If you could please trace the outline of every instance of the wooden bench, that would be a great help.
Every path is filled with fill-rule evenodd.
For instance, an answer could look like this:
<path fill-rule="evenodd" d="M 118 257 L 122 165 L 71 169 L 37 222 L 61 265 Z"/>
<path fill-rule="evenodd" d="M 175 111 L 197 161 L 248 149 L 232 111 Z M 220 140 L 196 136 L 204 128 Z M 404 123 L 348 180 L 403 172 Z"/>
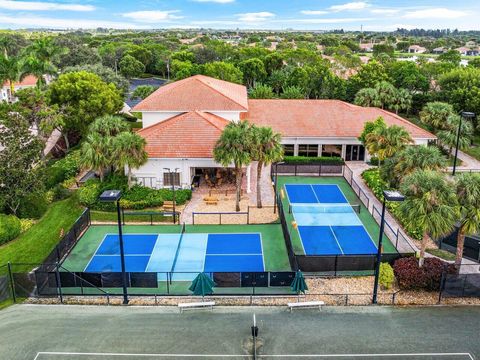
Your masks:
<path fill-rule="evenodd" d="M 184 303 L 179 303 L 178 306 L 181 314 L 184 311 L 182 310 L 201 308 L 208 308 L 208 307 L 212 310 L 213 310 L 213 306 L 215 306 L 215 302 L 213 301 L 206 301 L 208 302 L 204 302 Z"/>
<path fill-rule="evenodd" d="M 301 302 L 289 303 L 287 304 L 290 311 L 290 312 L 295 308 L 311 308 L 318 307 L 319 311 L 320 310 L 322 309 L 320 308 L 326 304 L 322 301 L 310 301 L 308 302 Z"/>
<path fill-rule="evenodd" d="M 207 205 L 217 205 L 218 203 L 218 198 L 210 196 L 206 197 L 205 196 L 204 200 Z"/>
<path fill-rule="evenodd" d="M 177 204 L 174 204 L 174 201 L 164 201 L 163 206 L 164 209 L 167 210 L 172 210 L 173 212 L 174 206 L 175 205 Z"/>

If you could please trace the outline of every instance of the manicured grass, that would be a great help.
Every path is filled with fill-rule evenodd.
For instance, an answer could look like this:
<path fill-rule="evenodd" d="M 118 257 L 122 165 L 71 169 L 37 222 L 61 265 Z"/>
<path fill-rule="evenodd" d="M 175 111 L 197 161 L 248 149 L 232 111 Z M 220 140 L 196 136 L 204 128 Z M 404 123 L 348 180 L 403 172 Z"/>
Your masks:
<path fill-rule="evenodd" d="M 0 264 L 5 264 L 8 262 L 14 263 L 33 264 L 31 265 L 19 265 L 15 266 L 15 271 L 21 272 L 30 270 L 43 261 L 59 241 L 62 228 L 66 233 L 81 214 L 83 210 L 78 204 L 75 195 L 67 199 L 51 204 L 44 216 L 33 226 L 27 231 L 14 240 L 0 247 Z"/>
<path fill-rule="evenodd" d="M 285 195 L 282 201 L 288 227 L 290 231 L 293 246 L 295 254 L 304 255 L 304 251 L 298 230 L 292 228 L 293 214 L 289 214 L 289 206 L 284 185 L 287 184 L 334 184 L 338 185 L 346 197 L 350 204 L 361 204 L 361 209 L 358 215 L 364 226 L 374 242 L 378 245 L 379 227 L 375 220 L 366 208 L 358 198 L 351 187 L 343 177 L 311 177 L 279 176 L 278 181 L 278 188 L 280 192 L 282 190 Z M 395 247 L 385 235 L 383 238 L 383 247 L 385 253 L 396 253 Z"/>
<path fill-rule="evenodd" d="M 478 160 L 480 160 L 480 135 L 475 135 L 473 139 L 473 146 L 470 147 L 462 151 L 464 151 L 464 152 Z"/>
<path fill-rule="evenodd" d="M 426 249 L 427 252 L 438 257 L 448 261 L 454 261 L 456 257 L 456 255 L 452 253 L 445 250 L 440 249 L 436 249 L 432 248 L 433 249 Z"/>
<path fill-rule="evenodd" d="M 266 271 L 290 271 L 289 262 L 280 224 L 270 224 L 268 225 L 188 225 L 186 228 L 186 233 L 261 233 L 265 264 Z M 85 233 L 62 265 L 66 269 L 73 272 L 76 271 L 80 272 L 84 270 L 93 255 L 107 233 L 117 233 L 117 227 L 113 225 L 92 225 Z M 180 233 L 181 229 L 181 225 L 127 225 L 123 227 L 124 233 L 153 233 L 157 234 Z"/>

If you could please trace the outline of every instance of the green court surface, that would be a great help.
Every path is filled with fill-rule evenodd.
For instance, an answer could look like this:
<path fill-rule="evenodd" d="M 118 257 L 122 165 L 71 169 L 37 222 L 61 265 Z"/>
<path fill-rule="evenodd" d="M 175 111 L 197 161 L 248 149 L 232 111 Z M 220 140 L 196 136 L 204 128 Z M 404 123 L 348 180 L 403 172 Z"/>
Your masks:
<path fill-rule="evenodd" d="M 480 307 L 430 307 L 404 308 L 382 307 L 327 307 L 323 310 L 297 310 L 290 314 L 284 307 L 221 307 L 210 310 L 194 310 L 180 314 L 175 307 L 150 307 L 31 305 L 16 305 L 0 311 L 0 358 L 7 360 L 122 360 L 145 359 L 149 360 L 170 359 L 253 359 L 253 343 L 251 335 L 252 318 L 255 312 L 258 328 L 257 359 L 312 359 L 364 360 L 369 359 L 388 360 L 471 360 L 478 359 L 480 352 L 480 343 L 478 337 L 478 319 L 480 315 Z"/>
<path fill-rule="evenodd" d="M 338 185 L 350 204 L 361 204 L 361 209 L 358 215 L 364 226 L 374 242 L 378 245 L 379 231 L 379 227 L 375 220 L 357 196 L 351 187 L 343 177 L 325 177 L 279 176 L 277 186 L 278 192 L 282 191 L 285 196 L 283 196 L 282 203 L 288 227 L 289 227 L 293 248 L 296 255 L 304 255 L 304 251 L 298 231 L 292 227 L 293 214 L 289 213 L 289 205 L 284 186 L 286 184 L 334 184 Z M 389 239 L 385 235 L 383 238 L 383 253 L 396 253 L 397 251 L 395 247 Z"/>

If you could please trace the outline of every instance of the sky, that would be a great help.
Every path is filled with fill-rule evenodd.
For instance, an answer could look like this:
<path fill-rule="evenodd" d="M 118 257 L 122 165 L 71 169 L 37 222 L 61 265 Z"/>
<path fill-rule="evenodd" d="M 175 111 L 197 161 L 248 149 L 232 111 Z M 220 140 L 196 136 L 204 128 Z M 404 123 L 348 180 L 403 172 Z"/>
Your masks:
<path fill-rule="evenodd" d="M 333 0 L 128 0 L 44 0 L 40 1 L 0 0 L 0 29 L 36 28 L 83 28 L 90 29 L 99 27 L 127 29 L 195 28 L 238 29 L 263 29 L 282 30 L 287 29 L 310 30 L 326 30 L 335 29 L 377 31 L 392 31 L 398 28 L 452 29 L 467 30 L 480 30 L 480 0 L 463 0 L 459 2 L 448 0 L 367 0 L 363 1 Z"/>

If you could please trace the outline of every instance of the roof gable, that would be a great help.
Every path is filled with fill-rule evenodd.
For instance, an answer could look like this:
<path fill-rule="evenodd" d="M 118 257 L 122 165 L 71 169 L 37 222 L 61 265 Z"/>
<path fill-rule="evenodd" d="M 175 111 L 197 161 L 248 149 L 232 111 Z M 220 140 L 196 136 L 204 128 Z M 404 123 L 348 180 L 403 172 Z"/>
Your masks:
<path fill-rule="evenodd" d="M 161 87 L 141 102 L 134 107 L 133 111 L 178 111 L 182 112 L 197 111 L 246 111 L 248 107 L 247 91 L 245 86 L 224 81 L 201 75 L 197 75 L 165 85 Z"/>

